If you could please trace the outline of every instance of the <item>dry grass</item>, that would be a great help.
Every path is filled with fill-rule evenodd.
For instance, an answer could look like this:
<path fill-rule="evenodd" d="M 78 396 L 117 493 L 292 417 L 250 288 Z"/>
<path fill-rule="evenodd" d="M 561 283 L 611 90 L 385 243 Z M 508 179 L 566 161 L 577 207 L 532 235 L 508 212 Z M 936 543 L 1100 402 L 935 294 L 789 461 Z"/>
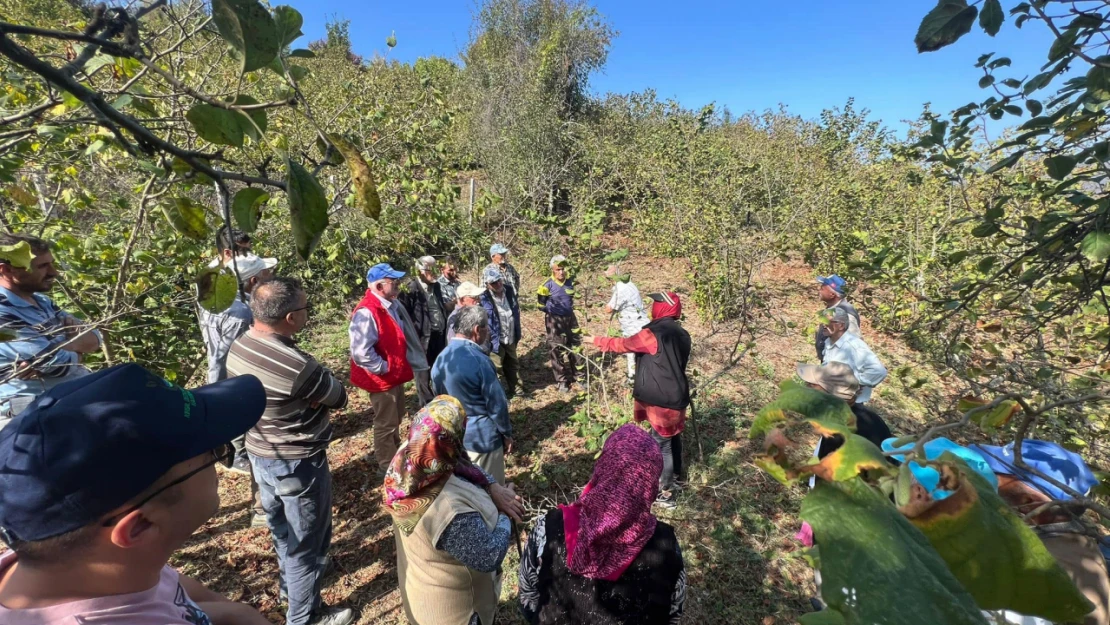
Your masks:
<path fill-rule="evenodd" d="M 802 492 L 783 488 L 754 466 L 746 431 L 759 407 L 774 397 L 778 382 L 793 375 L 795 362 L 813 360 L 813 317 L 818 305 L 810 269 L 797 262 L 768 266 L 759 277 L 759 293 L 765 306 L 751 323 L 756 330 L 755 346 L 697 401 L 696 421 L 705 462 L 701 464 L 692 426 L 683 437 L 691 477 L 676 509 L 659 516 L 676 528 L 684 550 L 689 579 L 686 623 L 768 624 L 793 622 L 807 607 L 812 588 L 809 572 L 792 539 Z M 604 382 L 608 402 L 600 396 L 601 381 L 593 379 L 590 396 L 566 397 L 555 394 L 543 338 L 543 316 L 533 311 L 525 313 L 521 375 L 532 394 L 513 400 L 511 407 L 518 449 L 508 460 L 508 474 L 536 515 L 558 502 L 570 501 L 590 475 L 594 458 L 569 417 L 588 406 L 592 418 L 613 424 L 626 414 L 631 401 L 619 378 L 623 361 L 609 364 Z M 394 544 L 387 516 L 379 509 L 379 492 L 373 481 L 372 415 L 366 395 L 352 390 L 350 407 L 333 417 L 337 433 L 329 452 L 335 490 L 334 573 L 325 582 L 325 601 L 357 607 L 360 624 L 405 622 L 396 585 Z M 266 529 L 248 529 L 248 477 L 224 473 L 220 481 L 224 507 L 176 556 L 173 563 L 228 596 L 256 605 L 277 624 L 284 620 L 278 597 L 278 573 Z M 864 321 L 865 337 L 893 372 L 874 403 L 897 433 L 916 429 L 951 406 L 952 393 L 935 372 L 916 363 L 915 354 L 895 338 L 878 334 Z M 697 312 L 687 305 L 687 326 L 696 341 L 692 368 L 704 380 L 724 367 L 737 338 L 735 326 L 712 327 L 697 321 Z M 307 343 L 311 351 L 343 375 L 346 370 L 346 324 L 344 318 L 317 327 Z M 683 266 L 679 262 L 642 259 L 630 267 L 643 293 L 662 288 L 682 289 Z M 593 285 L 580 285 L 585 331 L 604 335 L 607 322 L 596 307 L 607 299 L 607 289 L 595 280 Z M 515 606 L 517 555 L 512 547 L 506 563 L 499 623 L 522 623 Z M 893 373 L 910 364 L 901 377 Z"/>

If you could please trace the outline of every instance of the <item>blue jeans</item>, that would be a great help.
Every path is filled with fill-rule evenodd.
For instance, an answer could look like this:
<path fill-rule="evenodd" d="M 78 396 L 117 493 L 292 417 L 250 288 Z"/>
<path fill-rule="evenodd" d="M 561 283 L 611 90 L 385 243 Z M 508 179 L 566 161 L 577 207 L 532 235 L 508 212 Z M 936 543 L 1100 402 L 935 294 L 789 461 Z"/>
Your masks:
<path fill-rule="evenodd" d="M 281 575 L 281 589 L 287 593 L 289 600 L 286 621 L 288 625 L 305 625 L 321 604 L 320 594 L 326 556 L 330 546 L 332 531 L 331 507 L 332 497 L 331 477 L 326 451 L 322 450 L 306 459 L 270 459 L 248 454 L 261 495 L 262 505 L 268 518 Z"/>

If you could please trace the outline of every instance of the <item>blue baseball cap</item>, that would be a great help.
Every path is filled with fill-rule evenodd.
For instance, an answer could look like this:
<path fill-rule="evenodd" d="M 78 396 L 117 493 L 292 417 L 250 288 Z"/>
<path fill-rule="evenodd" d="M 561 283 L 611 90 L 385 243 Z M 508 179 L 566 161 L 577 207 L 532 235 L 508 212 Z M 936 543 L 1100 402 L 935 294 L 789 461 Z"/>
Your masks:
<path fill-rule="evenodd" d="M 221 446 L 251 429 L 265 410 L 266 396 L 261 382 L 255 376 L 240 376 L 191 390 L 180 388 L 134 363 L 109 368 L 63 383 L 36 399 L 29 407 L 0 431 L 0 537 L 6 542 L 43 540 L 88 526 L 141 494 L 175 465 Z"/>
<path fill-rule="evenodd" d="M 388 278 L 393 279 L 399 279 L 405 276 L 405 272 L 395 270 L 388 263 L 381 263 L 370 268 L 367 274 L 367 279 L 368 283 L 373 283 L 380 280 Z"/>
<path fill-rule="evenodd" d="M 1022 445 L 1022 460 L 1029 466 L 1084 495 L 1099 482 L 1081 456 L 1053 442 L 1025 439 Z M 982 454 L 986 461 L 996 473 L 1012 475 L 1040 490 L 1054 500 L 1067 500 L 1074 499 L 1071 495 L 1037 476 L 1015 466 L 1014 442 L 1001 447 L 989 445 L 971 445 L 970 447 Z"/>
<path fill-rule="evenodd" d="M 817 282 L 823 285 L 831 287 L 837 292 L 843 294 L 846 281 L 838 275 L 834 274 L 826 277 L 818 276 L 817 278 Z"/>
<path fill-rule="evenodd" d="M 487 284 L 494 282 L 503 281 L 503 274 L 499 267 L 491 264 L 485 267 L 482 273 L 482 283 Z"/>
<path fill-rule="evenodd" d="M 501 254 L 505 254 L 509 253 L 509 249 L 505 245 L 500 243 L 496 243 L 490 247 L 490 256 Z"/>

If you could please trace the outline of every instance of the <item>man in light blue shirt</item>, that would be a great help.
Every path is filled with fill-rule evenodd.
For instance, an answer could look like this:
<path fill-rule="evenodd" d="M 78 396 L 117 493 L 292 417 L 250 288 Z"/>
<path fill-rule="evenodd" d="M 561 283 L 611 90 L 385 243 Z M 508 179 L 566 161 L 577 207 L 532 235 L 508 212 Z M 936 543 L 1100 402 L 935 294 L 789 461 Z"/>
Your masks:
<path fill-rule="evenodd" d="M 833 307 L 825 310 L 822 314 L 826 322 L 827 337 L 825 343 L 823 365 L 838 362 L 848 365 L 852 370 L 860 384 L 860 389 L 855 403 L 865 404 L 870 400 L 873 388 L 886 379 L 887 370 L 874 353 L 863 340 L 849 332 L 850 326 L 849 312 L 840 307 Z"/>
<path fill-rule="evenodd" d="M 98 350 L 101 346 L 101 335 L 93 326 L 60 309 L 42 293 L 49 292 L 59 275 L 47 242 L 39 238 L 22 235 L 0 234 L 0 247 L 23 245 L 29 246 L 32 257 L 29 268 L 16 267 L 10 260 L 0 259 L 0 331 L 6 340 L 0 343 L 0 428 L 30 404 L 35 398 L 61 383 L 90 373 L 80 362 L 80 355 Z"/>
<path fill-rule="evenodd" d="M 482 306 L 469 306 L 458 312 L 456 333 L 432 367 L 432 380 L 436 393 L 449 395 L 459 400 L 466 411 L 467 417 L 464 445 L 471 459 L 480 467 L 495 478 L 500 485 L 505 483 L 505 454 L 512 451 L 512 428 L 508 414 L 508 401 L 489 356 L 479 346 L 489 334 L 489 315 Z"/>

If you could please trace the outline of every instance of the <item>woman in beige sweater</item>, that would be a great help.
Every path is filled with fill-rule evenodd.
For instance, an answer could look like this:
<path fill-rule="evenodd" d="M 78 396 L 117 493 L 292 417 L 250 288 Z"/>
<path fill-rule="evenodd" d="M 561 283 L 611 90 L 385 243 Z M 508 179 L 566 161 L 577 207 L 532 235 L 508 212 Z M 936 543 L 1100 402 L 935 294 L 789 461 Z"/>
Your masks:
<path fill-rule="evenodd" d="M 470 461 L 461 444 L 467 416 L 456 398 L 441 395 L 425 406 L 414 419 L 407 442 L 398 450 L 385 476 L 383 506 L 393 517 L 400 591 L 409 622 L 419 625 L 493 625 L 500 590 L 500 570 L 511 536 L 510 516 L 517 520 L 524 511 L 511 487 L 503 487 Z"/>

